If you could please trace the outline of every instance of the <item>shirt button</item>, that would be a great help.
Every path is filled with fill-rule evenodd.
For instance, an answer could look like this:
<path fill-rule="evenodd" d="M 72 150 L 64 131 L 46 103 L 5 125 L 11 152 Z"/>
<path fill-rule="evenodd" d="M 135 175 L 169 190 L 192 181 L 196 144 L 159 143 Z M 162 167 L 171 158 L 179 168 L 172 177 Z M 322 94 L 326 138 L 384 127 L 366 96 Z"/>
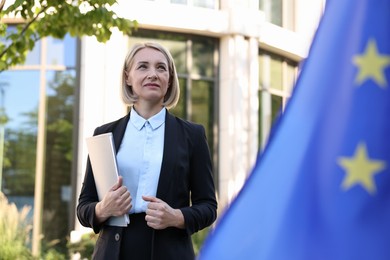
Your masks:
<path fill-rule="evenodd" d="M 115 241 L 119 241 L 120 240 L 120 236 L 117 232 L 115 235 Z"/>

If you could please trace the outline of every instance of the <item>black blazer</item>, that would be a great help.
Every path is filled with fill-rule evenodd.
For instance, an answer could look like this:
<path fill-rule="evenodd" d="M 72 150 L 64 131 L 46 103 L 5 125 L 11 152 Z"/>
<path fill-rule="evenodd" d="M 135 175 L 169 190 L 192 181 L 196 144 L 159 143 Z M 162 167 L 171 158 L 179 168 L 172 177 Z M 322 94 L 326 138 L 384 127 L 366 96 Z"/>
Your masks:
<path fill-rule="evenodd" d="M 153 245 L 154 250 L 153 255 L 158 259 L 194 259 L 191 238 L 192 234 L 212 224 L 217 216 L 217 204 L 213 179 L 211 158 L 203 126 L 183 120 L 172 115 L 167 111 L 166 115 L 164 147 L 162 163 L 156 196 L 164 201 L 173 208 L 181 209 L 185 220 L 185 230 L 174 228 L 169 228 L 162 230 L 155 230 Z M 119 259 L 120 244 L 123 228 L 96 224 L 95 218 L 95 206 L 98 200 L 91 164 L 88 158 L 85 176 L 77 207 L 77 217 L 82 225 L 93 229 L 96 234 L 100 232 L 94 253 L 95 259 Z M 125 117 L 113 122 L 101 126 L 95 129 L 94 135 L 112 132 L 116 149 L 118 152 L 130 116 L 129 112 Z M 177 237 L 173 241 L 180 241 L 180 245 L 176 243 L 172 244 L 172 238 Z"/>

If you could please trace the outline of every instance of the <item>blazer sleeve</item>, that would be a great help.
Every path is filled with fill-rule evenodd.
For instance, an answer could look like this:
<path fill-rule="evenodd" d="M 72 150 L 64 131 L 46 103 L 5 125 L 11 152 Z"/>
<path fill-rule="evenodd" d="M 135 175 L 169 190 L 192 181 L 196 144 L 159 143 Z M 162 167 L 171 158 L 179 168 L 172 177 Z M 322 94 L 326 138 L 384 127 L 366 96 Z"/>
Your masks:
<path fill-rule="evenodd" d="M 98 233 L 106 222 L 98 223 L 95 216 L 95 209 L 96 205 L 99 201 L 92 169 L 90 161 L 88 156 L 87 162 L 86 169 L 77 207 L 76 211 L 78 219 L 83 226 L 92 228 L 96 234 Z M 116 149 L 118 149 L 124 134 L 128 120 L 129 120 L 130 112 L 127 115 L 117 120 L 100 126 L 96 128 L 93 134 L 94 136 L 105 133 L 111 132 L 113 133 Z"/>
<path fill-rule="evenodd" d="M 95 233 L 98 233 L 104 224 L 104 223 L 98 224 L 95 217 L 95 209 L 96 205 L 99 201 L 92 169 L 89 157 L 88 156 L 86 170 L 82 187 L 79 197 L 77 208 L 77 215 L 78 219 L 83 226 L 92 228 Z M 99 134 L 98 128 L 94 131 L 94 135 Z"/>
<path fill-rule="evenodd" d="M 188 234 L 192 234 L 211 225 L 215 220 L 217 216 L 217 203 L 214 182 L 212 172 L 212 165 L 210 153 L 205 133 L 204 127 L 201 125 L 195 125 L 195 130 L 192 136 L 194 138 L 193 143 L 193 148 L 190 157 L 190 179 L 191 203 L 190 207 L 181 208 L 185 220 L 186 230 Z"/>

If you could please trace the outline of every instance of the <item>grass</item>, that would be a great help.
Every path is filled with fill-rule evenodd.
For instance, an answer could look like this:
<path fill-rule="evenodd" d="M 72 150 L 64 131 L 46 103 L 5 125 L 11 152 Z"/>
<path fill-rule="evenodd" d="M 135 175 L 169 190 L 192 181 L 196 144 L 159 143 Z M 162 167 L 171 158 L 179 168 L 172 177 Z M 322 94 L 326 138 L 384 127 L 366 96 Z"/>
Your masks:
<path fill-rule="evenodd" d="M 9 203 L 8 200 L 4 194 L 0 192 L 0 260 L 17 259 L 33 259 L 30 249 L 28 247 L 30 240 L 30 234 L 32 226 L 27 219 L 27 216 L 31 207 L 25 206 L 19 211 L 14 203 Z"/>

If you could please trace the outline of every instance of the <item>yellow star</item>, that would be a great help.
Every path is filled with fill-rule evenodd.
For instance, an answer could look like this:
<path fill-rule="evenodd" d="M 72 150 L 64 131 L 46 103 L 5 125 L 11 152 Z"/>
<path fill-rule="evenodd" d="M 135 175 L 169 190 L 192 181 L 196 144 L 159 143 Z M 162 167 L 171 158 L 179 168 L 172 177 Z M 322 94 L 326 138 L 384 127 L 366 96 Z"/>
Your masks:
<path fill-rule="evenodd" d="M 359 143 L 356 149 L 355 153 L 353 157 L 341 157 L 338 161 L 341 166 L 345 169 L 346 175 L 342 184 L 342 188 L 346 190 L 347 189 L 356 184 L 362 185 L 368 192 L 372 194 L 376 192 L 376 188 L 375 184 L 373 180 L 373 175 L 378 173 L 386 167 L 386 163 L 384 161 L 376 160 L 372 160 L 368 157 L 367 152 L 366 145 L 363 143 Z"/>
<path fill-rule="evenodd" d="M 384 70 L 390 63 L 390 55 L 382 55 L 378 52 L 377 48 L 376 41 L 372 39 L 370 39 L 366 47 L 365 52 L 361 55 L 355 55 L 353 58 L 353 63 L 359 68 L 359 72 L 357 76 L 356 81 L 360 86 L 365 80 L 371 79 L 377 83 L 381 87 L 385 88 L 387 85 L 386 79 L 384 74 Z"/>

